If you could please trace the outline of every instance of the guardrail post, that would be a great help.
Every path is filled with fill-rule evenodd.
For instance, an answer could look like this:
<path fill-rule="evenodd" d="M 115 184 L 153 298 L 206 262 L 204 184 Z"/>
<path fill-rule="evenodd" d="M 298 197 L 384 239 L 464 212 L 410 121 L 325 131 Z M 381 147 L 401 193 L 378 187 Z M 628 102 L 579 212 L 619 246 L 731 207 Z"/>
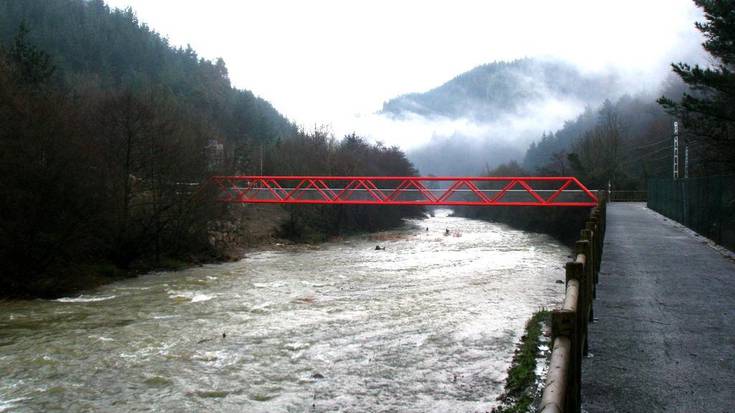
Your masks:
<path fill-rule="evenodd" d="M 593 224 L 593 231 L 594 241 L 593 248 L 595 248 L 595 255 L 597 258 L 594 263 L 595 273 L 595 277 L 599 271 L 600 265 L 600 260 L 602 248 L 602 227 L 600 215 L 600 211 L 598 207 L 593 209 L 591 220 Z"/>
<path fill-rule="evenodd" d="M 588 353 L 588 324 L 592 318 L 592 295 L 591 280 L 585 271 L 583 261 L 578 261 L 566 263 L 566 274 L 567 280 L 575 278 L 579 280 L 580 288 L 579 306 L 577 310 L 579 316 L 577 321 L 579 326 L 580 346 L 581 353 L 586 356 Z"/>
<path fill-rule="evenodd" d="M 589 315 L 590 299 L 588 280 L 584 272 L 583 264 L 575 259 L 575 261 L 566 263 L 566 277 L 567 283 L 573 279 L 577 279 L 579 286 L 579 292 L 577 304 L 575 321 L 576 325 L 576 341 L 573 353 L 573 358 L 576 363 L 576 368 L 575 375 L 577 379 L 576 389 L 578 393 L 578 399 L 581 405 L 581 368 L 583 356 L 588 354 L 588 344 L 587 328 Z"/>
<path fill-rule="evenodd" d="M 590 244 L 589 253 L 585 264 L 589 269 L 592 281 L 595 286 L 593 290 L 593 298 L 596 298 L 596 286 L 598 282 L 596 268 L 595 264 L 598 259 L 596 244 L 596 234 L 597 232 L 595 224 L 593 221 L 587 221 L 585 228 L 582 232 L 583 240 L 585 235 Z"/>
<path fill-rule="evenodd" d="M 587 300 L 589 304 L 589 314 L 588 321 L 593 322 L 593 315 L 594 311 L 593 306 L 593 299 L 595 295 L 595 286 L 594 284 L 592 268 L 589 264 L 589 258 L 591 254 L 591 244 L 589 240 L 589 234 L 587 230 L 582 230 L 582 236 L 580 240 L 575 243 L 575 252 L 577 255 L 581 255 L 585 256 L 582 270 L 586 284 Z"/>
<path fill-rule="evenodd" d="M 567 337 L 570 341 L 569 367 L 566 377 L 566 388 L 563 412 L 580 413 L 580 394 L 581 396 L 580 378 L 581 366 L 579 366 L 577 354 L 578 350 L 576 324 L 576 311 L 562 309 L 552 311 L 552 330 L 553 342 L 556 342 L 558 337 Z"/>
<path fill-rule="evenodd" d="M 601 227 L 601 232 L 604 236 L 606 225 L 606 211 L 607 203 L 603 202 L 601 202 L 598 207 L 600 209 Z"/>

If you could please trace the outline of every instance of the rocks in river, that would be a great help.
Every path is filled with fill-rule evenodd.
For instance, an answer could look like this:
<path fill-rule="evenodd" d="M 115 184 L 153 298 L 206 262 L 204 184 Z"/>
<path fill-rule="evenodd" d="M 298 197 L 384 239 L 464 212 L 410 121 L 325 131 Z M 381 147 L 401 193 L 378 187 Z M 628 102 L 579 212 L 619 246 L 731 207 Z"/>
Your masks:
<path fill-rule="evenodd" d="M 311 378 L 316 379 L 322 379 L 325 377 L 322 374 L 317 372 L 317 373 L 312 374 Z"/>
<path fill-rule="evenodd" d="M 198 341 L 197 340 L 197 344 L 201 344 L 215 340 L 212 338 L 205 338 Z M 226 338 L 226 334 L 224 331 L 222 334 L 222 339 L 224 339 Z"/>
<path fill-rule="evenodd" d="M 563 284 L 564 282 L 563 280 L 559 279 L 558 278 L 555 282 L 558 284 Z"/>
<path fill-rule="evenodd" d="M 295 298 L 293 301 L 300 304 L 314 304 L 316 300 L 314 296 L 312 295 L 307 295 L 307 296 Z"/>

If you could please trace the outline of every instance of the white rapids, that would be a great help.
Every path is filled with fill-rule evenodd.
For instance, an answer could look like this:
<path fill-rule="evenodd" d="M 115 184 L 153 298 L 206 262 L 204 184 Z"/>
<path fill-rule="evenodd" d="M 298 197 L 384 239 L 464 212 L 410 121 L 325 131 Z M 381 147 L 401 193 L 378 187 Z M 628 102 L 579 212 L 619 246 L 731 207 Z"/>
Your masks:
<path fill-rule="evenodd" d="M 204 266 L 183 271 L 156 273 L 113 284 L 75 298 L 0 303 L 0 411 L 202 411 L 263 412 L 345 411 L 354 412 L 463 412 L 490 411 L 502 390 L 510 360 L 526 321 L 535 309 L 555 307 L 563 297 L 563 266 L 569 250 L 548 236 L 514 230 L 502 225 L 447 216 L 446 210 L 432 218 L 407 222 L 406 228 L 372 236 L 354 237 L 313 247 L 274 246 L 272 250 L 253 253 L 239 262 Z"/>

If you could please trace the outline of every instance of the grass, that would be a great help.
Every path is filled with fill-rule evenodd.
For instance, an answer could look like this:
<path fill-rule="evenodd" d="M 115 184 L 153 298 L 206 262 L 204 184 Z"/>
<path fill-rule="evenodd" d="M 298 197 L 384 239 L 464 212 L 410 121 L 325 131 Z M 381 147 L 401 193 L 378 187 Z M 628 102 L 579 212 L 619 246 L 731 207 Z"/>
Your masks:
<path fill-rule="evenodd" d="M 534 314 L 526 324 L 525 332 L 515 353 L 509 370 L 504 393 L 500 398 L 502 401 L 501 405 L 494 409 L 493 413 L 520 413 L 529 411 L 536 397 L 537 390 L 536 361 L 538 356 L 540 340 L 542 333 L 542 323 L 550 324 L 550 312 L 546 310 L 540 310 Z"/>

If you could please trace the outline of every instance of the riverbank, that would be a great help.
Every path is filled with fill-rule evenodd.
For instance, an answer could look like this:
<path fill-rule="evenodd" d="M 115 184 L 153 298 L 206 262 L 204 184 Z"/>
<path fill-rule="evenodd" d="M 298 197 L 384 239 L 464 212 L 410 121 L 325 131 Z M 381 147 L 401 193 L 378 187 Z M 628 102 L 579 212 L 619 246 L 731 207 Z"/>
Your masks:
<path fill-rule="evenodd" d="M 524 334 L 514 354 L 511 366 L 509 370 L 504 392 L 499 398 L 501 405 L 493 409 L 492 413 L 526 413 L 536 402 L 540 398 L 545 369 L 550 355 L 549 341 L 550 331 L 550 313 L 547 309 L 535 312 L 526 324 Z M 537 365 L 543 363 L 540 369 Z"/>
<path fill-rule="evenodd" d="M 63 269 L 58 269 L 23 285 L 16 286 L 0 293 L 0 299 L 55 299 L 91 291 L 107 284 L 135 277 L 152 272 L 181 270 L 207 264 L 233 262 L 244 258 L 247 254 L 276 246 L 310 244 L 315 245 L 346 237 L 373 234 L 376 241 L 386 240 L 379 235 L 387 230 L 399 228 L 404 223 L 403 219 L 393 220 L 384 225 L 374 226 L 364 229 L 356 228 L 355 224 L 343 232 L 335 234 L 333 228 L 323 228 L 316 224 L 306 225 L 299 223 L 294 227 L 294 214 L 281 206 L 273 205 L 256 205 L 235 204 L 223 206 L 226 210 L 220 219 L 208 223 L 208 247 L 198 252 L 173 256 L 167 255 L 156 257 L 147 256 L 133 262 L 126 268 L 122 268 L 111 262 L 93 262 L 71 265 Z"/>
<path fill-rule="evenodd" d="M 288 215 L 279 207 L 253 205 L 255 206 L 226 206 L 227 211 L 220 220 L 212 221 L 208 224 L 208 244 L 199 251 L 176 255 L 144 256 L 132 262 L 125 268 L 108 261 L 94 261 L 70 264 L 63 268 L 55 268 L 21 285 L 13 285 L 0 294 L 1 299 L 55 299 L 91 291 L 107 284 L 158 271 L 175 271 L 211 263 L 221 263 L 235 261 L 244 257 L 247 252 L 279 243 L 285 243 L 290 241 L 277 238 L 276 234 Z"/>

